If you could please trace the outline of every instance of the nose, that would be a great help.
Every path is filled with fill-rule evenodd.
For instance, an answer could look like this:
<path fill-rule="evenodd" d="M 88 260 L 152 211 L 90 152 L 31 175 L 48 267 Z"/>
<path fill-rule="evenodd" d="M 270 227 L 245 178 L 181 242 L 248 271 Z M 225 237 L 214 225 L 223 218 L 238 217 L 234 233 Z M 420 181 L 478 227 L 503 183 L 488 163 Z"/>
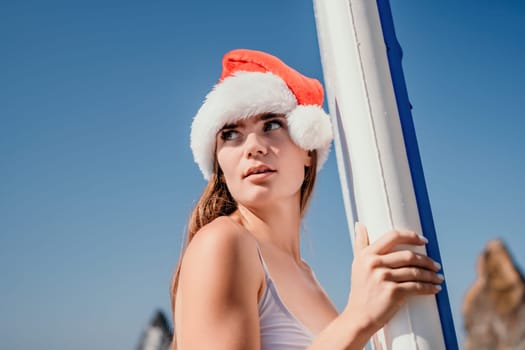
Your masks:
<path fill-rule="evenodd" d="M 267 146 L 265 142 L 263 137 L 254 132 L 248 134 L 245 140 L 245 156 L 249 158 L 253 157 L 257 155 L 265 155 L 267 152 Z"/>

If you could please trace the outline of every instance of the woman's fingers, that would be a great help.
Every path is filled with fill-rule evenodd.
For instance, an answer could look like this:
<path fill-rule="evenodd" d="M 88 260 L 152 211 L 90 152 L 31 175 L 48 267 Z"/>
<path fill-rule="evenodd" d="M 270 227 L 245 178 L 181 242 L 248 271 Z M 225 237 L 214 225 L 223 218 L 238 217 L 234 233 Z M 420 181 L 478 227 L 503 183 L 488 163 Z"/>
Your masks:
<path fill-rule="evenodd" d="M 381 325 L 388 321 L 396 310 L 405 302 L 407 297 L 418 295 L 433 295 L 439 292 L 443 277 L 437 274 L 441 267 L 426 255 L 413 252 L 407 249 L 393 251 L 399 245 L 422 245 L 427 243 L 426 239 L 414 232 L 406 231 L 390 231 L 373 243 L 369 244 L 366 226 L 356 222 L 354 245 L 354 260 L 352 264 L 352 282 L 348 305 L 349 309 L 357 310 L 372 320 L 374 324 Z"/>
<path fill-rule="evenodd" d="M 368 234 L 367 230 L 365 226 L 359 222 L 355 222 L 355 241 L 354 243 L 355 247 L 355 252 L 356 254 L 360 252 L 367 247 L 368 247 L 369 243 Z"/>
<path fill-rule="evenodd" d="M 385 234 L 371 245 L 370 245 L 369 249 L 371 253 L 380 255 L 385 254 L 391 252 L 393 248 L 397 246 L 402 244 L 415 245 L 425 245 L 429 241 L 424 237 L 414 232 L 410 231 L 406 231 L 392 230 Z"/>
<path fill-rule="evenodd" d="M 420 254 L 407 250 L 402 250 L 382 255 L 379 259 L 380 260 L 379 265 L 385 267 L 394 268 L 398 268 L 411 266 L 424 268 L 436 272 L 440 270 L 441 268 L 440 264 L 436 262 L 427 256 Z"/>
<path fill-rule="evenodd" d="M 406 297 L 412 295 L 428 295 L 437 294 L 442 288 L 440 284 L 427 283 L 421 282 L 404 282 L 393 285 L 392 289 L 393 297 L 396 298 Z"/>
<path fill-rule="evenodd" d="M 404 268 L 390 269 L 386 268 L 378 271 L 380 278 L 384 280 L 398 283 L 409 282 L 419 282 L 424 283 L 441 284 L 445 278 L 442 275 L 426 269 L 414 267 L 402 267 Z"/>

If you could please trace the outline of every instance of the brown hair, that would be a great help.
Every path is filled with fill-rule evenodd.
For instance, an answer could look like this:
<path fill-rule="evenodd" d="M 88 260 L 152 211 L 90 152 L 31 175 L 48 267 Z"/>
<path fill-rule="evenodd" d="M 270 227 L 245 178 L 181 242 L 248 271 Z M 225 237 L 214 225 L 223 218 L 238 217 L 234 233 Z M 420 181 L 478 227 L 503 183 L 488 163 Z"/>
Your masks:
<path fill-rule="evenodd" d="M 217 159 L 214 162 L 214 170 L 203 192 L 191 214 L 188 223 L 187 236 L 174 274 L 172 278 L 170 292 L 173 321 L 173 337 L 170 350 L 176 350 L 175 317 L 175 299 L 177 291 L 182 260 L 185 250 L 191 241 L 200 229 L 220 216 L 227 216 L 233 213 L 237 208 L 237 204 L 231 195 L 224 180 L 222 172 L 218 164 Z M 311 166 L 305 168 L 305 176 L 301 187 L 300 206 L 300 215 L 303 217 L 310 201 L 316 179 L 317 167 L 317 150 L 309 151 L 309 155 L 311 159 Z"/>

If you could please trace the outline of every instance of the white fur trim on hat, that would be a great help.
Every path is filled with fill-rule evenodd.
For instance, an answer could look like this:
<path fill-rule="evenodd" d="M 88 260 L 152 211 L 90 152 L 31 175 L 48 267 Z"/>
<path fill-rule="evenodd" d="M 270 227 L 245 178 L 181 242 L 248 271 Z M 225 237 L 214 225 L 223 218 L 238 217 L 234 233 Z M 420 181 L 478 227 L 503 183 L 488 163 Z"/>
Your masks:
<path fill-rule="evenodd" d="M 318 150 L 318 171 L 327 158 L 332 137 L 332 131 L 329 117 L 320 107 L 315 105 L 307 106 L 297 105 L 297 100 L 284 81 L 278 76 L 270 72 L 238 72 L 216 84 L 197 113 L 193 120 L 190 138 L 190 143 L 194 158 L 205 178 L 209 179 L 213 171 L 213 165 L 217 132 L 225 125 L 253 116 L 263 113 L 274 113 L 287 115 L 291 139 L 298 145 L 307 150 Z"/>

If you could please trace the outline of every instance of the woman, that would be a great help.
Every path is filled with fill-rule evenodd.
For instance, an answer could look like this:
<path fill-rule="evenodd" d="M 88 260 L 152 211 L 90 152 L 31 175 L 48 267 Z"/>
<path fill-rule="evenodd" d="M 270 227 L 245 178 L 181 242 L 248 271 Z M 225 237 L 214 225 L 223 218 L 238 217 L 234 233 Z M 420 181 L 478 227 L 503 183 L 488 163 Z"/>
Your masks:
<path fill-rule="evenodd" d="M 187 243 L 173 280 L 171 293 L 175 332 L 172 348 L 187 349 L 362 349 L 371 336 L 388 321 L 410 295 L 436 294 L 443 279 L 437 272 L 440 266 L 427 257 L 406 251 L 393 251 L 398 244 L 424 245 L 426 240 L 414 232 L 391 231 L 370 246 L 365 226 L 357 223 L 351 290 L 346 308 L 339 314 L 300 255 L 300 227 L 314 184 L 317 170 L 321 168 L 328 155 L 332 135 L 329 117 L 322 111 L 323 89 L 318 81 L 304 76 L 270 54 L 249 50 L 235 50 L 224 55 L 221 79 L 208 96 L 192 122 L 191 145 L 196 162 L 209 182 L 190 219 Z"/>

